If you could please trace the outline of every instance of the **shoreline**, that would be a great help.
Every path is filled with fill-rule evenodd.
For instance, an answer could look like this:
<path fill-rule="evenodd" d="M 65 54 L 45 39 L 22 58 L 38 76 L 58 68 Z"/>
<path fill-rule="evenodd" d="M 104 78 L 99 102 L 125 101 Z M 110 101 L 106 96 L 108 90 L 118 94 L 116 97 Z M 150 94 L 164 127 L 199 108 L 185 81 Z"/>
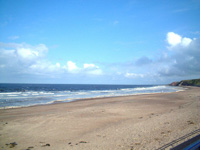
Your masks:
<path fill-rule="evenodd" d="M 17 109 L 21 108 L 34 107 L 48 105 L 60 104 L 65 103 L 69 103 L 77 101 L 82 101 L 89 100 L 98 99 L 111 98 L 124 97 L 128 97 L 140 95 L 156 94 L 166 93 L 170 93 L 179 92 L 187 90 L 190 86 L 186 87 L 180 87 L 183 89 L 172 92 L 163 92 L 147 93 L 139 93 L 127 95 L 111 96 L 100 96 L 94 97 L 82 98 L 72 99 L 72 98 L 60 100 L 56 100 L 42 104 L 38 104 L 23 106 L 12 106 L 0 107 L 0 110 L 11 109 Z"/>
<path fill-rule="evenodd" d="M 43 150 L 48 149 L 54 150 L 61 149 L 80 149 L 84 150 L 103 149 L 129 150 L 138 149 L 156 149 L 182 136 L 200 128 L 200 87 L 188 87 L 185 91 L 166 93 L 144 94 L 140 95 L 87 99 L 65 103 L 61 103 L 20 108 L 0 110 L 0 149 L 9 149 L 9 143 L 17 142 L 17 145 L 11 149 L 28 149 L 28 147 L 34 147 L 33 149 Z"/>

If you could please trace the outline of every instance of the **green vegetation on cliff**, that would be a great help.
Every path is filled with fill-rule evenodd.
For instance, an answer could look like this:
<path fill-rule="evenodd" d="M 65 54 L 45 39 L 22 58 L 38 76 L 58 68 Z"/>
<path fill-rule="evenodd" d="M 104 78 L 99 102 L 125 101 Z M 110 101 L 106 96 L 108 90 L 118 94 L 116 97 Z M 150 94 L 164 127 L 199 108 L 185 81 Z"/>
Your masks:
<path fill-rule="evenodd" d="M 190 80 L 183 80 L 179 82 L 174 82 L 169 85 L 178 86 L 200 86 L 200 79 L 192 79 Z"/>
<path fill-rule="evenodd" d="M 182 80 L 181 83 L 182 81 L 182 85 L 197 86 L 200 86 L 200 79 L 194 79 L 190 80 Z"/>

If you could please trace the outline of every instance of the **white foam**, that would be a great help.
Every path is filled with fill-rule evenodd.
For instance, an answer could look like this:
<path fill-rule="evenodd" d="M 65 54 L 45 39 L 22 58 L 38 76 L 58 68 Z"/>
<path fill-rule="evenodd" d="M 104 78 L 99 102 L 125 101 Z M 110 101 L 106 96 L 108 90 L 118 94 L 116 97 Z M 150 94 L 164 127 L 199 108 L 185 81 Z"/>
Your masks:
<path fill-rule="evenodd" d="M 53 97 L 61 97 L 66 96 L 68 95 L 56 95 Z"/>
<path fill-rule="evenodd" d="M 53 95 L 55 93 L 47 92 L 39 92 L 39 94 L 49 95 Z"/>
<path fill-rule="evenodd" d="M 128 88 L 124 89 L 119 89 L 122 91 L 131 91 L 135 89 L 133 88 Z"/>
<path fill-rule="evenodd" d="M 21 92 L 11 92 L 7 93 L 0 93 L 2 95 L 12 95 L 21 94 Z"/>
<path fill-rule="evenodd" d="M 88 95 L 90 93 L 86 92 L 77 92 L 73 94 L 80 95 Z"/>
<path fill-rule="evenodd" d="M 17 97 L 19 95 L 8 95 L 6 96 L 13 97 Z"/>
<path fill-rule="evenodd" d="M 139 91 L 150 90 L 156 90 L 167 89 L 167 86 L 154 86 L 152 87 L 144 87 L 134 88 L 135 91 Z"/>
<path fill-rule="evenodd" d="M 51 92 L 45 91 L 34 92 L 36 91 L 18 92 L 1 93 L 0 97 L 5 100 L 8 100 L 9 104 L 7 105 L 18 105 L 19 103 L 17 102 L 19 99 L 23 101 L 21 105 L 30 105 L 49 104 L 59 102 L 66 102 L 84 99 L 91 98 L 111 97 L 126 96 L 135 95 L 146 94 L 150 94 L 166 92 L 173 92 L 183 90 L 183 88 L 179 87 L 174 87 L 170 86 L 160 85 L 161 86 L 146 87 L 128 88 L 112 90 L 92 90 L 88 91 L 84 90 L 80 91 L 55 91 Z M 37 103 L 37 104 L 34 103 L 38 102 Z"/>

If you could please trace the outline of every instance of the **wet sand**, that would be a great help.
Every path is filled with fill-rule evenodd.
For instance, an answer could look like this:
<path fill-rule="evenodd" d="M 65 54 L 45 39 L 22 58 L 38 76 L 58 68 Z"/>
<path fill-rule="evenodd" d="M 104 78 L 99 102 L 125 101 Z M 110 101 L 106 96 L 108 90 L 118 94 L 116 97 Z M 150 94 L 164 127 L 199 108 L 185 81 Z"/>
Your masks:
<path fill-rule="evenodd" d="M 111 150 L 156 149 L 182 136 L 200 128 L 200 87 L 187 87 L 187 90 L 179 92 L 169 93 L 150 94 L 118 97 L 89 99 L 65 103 L 60 103 L 56 104 L 12 109 L 0 110 L 0 149 L 13 149 L 22 150 L 26 149 L 47 150 L 64 150 L 68 149 L 101 150 Z"/>

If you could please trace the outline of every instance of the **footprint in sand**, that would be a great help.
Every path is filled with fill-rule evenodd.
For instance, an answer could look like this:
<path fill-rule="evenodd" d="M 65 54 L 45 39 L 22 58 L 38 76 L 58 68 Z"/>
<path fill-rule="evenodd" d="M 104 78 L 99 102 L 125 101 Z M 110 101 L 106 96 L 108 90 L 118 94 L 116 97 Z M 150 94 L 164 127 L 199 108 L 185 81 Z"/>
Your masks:
<path fill-rule="evenodd" d="M 187 121 L 188 125 L 191 125 L 195 123 L 192 121 Z"/>
<path fill-rule="evenodd" d="M 18 145 L 16 142 L 11 143 L 5 145 L 8 146 L 11 148 L 13 148 Z"/>

